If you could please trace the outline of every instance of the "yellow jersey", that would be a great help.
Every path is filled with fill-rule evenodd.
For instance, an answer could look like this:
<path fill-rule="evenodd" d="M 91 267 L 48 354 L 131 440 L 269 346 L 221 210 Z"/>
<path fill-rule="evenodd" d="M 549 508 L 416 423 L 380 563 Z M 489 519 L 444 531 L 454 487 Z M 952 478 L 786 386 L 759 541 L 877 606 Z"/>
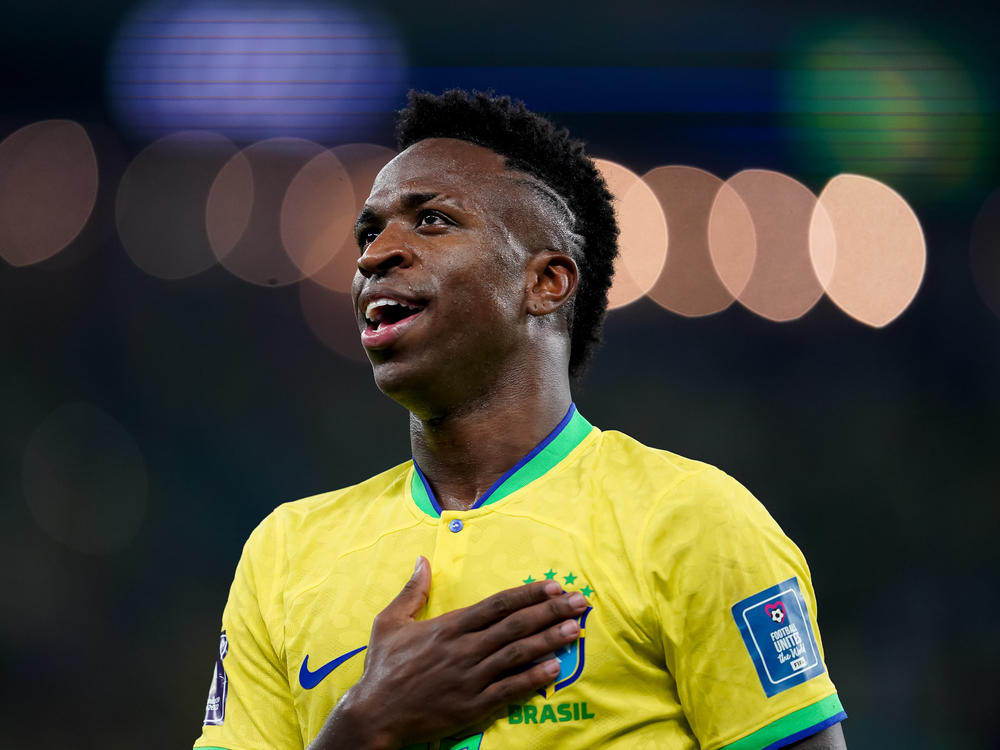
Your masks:
<path fill-rule="evenodd" d="M 816 602 L 804 557 L 755 498 L 734 479 L 708 465 L 647 447 L 621 433 L 596 429 L 573 407 L 554 431 L 466 511 L 443 511 L 419 469 L 411 460 L 355 486 L 279 506 L 252 534 L 244 548 L 222 621 L 223 630 L 202 733 L 194 747 L 233 750 L 275 750 L 308 746 L 341 696 L 361 677 L 373 617 L 393 599 L 410 576 L 417 554 L 429 559 L 433 578 L 422 617 L 428 618 L 472 604 L 500 590 L 548 578 L 587 596 L 579 641 L 556 652 L 563 668 L 554 682 L 526 703 L 512 705 L 480 734 L 433 743 L 442 750 L 627 748 L 760 750 L 782 747 L 846 717 L 825 667 L 816 622 Z"/>

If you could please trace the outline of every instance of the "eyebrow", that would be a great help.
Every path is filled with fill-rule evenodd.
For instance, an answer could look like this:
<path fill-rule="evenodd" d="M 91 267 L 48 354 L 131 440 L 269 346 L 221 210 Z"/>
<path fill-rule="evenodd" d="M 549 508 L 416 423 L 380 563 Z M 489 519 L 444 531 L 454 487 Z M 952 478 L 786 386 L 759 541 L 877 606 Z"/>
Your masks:
<path fill-rule="evenodd" d="M 403 210 L 411 210 L 433 200 L 438 197 L 441 193 L 431 192 L 425 193 L 409 193 L 404 195 L 400 200 L 400 205 Z M 355 223 L 355 234 L 360 228 L 377 223 L 380 214 L 374 209 L 366 205 L 359 215 Z"/>

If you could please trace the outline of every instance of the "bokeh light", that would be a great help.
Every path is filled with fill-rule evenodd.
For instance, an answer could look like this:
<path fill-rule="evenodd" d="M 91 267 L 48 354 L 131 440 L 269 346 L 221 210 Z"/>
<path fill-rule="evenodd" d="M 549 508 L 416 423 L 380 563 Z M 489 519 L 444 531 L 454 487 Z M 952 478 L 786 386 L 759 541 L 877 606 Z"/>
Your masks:
<path fill-rule="evenodd" d="M 25 499 L 37 524 L 55 540 L 76 551 L 99 555 L 111 554 L 124 548 L 135 538 L 145 513 L 147 502 L 147 478 L 145 462 L 138 446 L 125 428 L 104 410 L 88 403 L 70 403 L 57 408 L 38 427 L 27 444 L 23 458 L 22 485 Z"/>
<path fill-rule="evenodd" d="M 802 165 L 820 172 L 856 172 L 910 187 L 955 188 L 968 183 L 989 168 L 996 153 L 996 117 L 992 91 L 978 84 L 969 68 L 937 42 L 895 21 L 890 24 L 870 22 L 820 29 L 805 41 L 786 67 L 784 84 L 785 106 L 798 135 L 791 140 L 801 148 Z"/>
<path fill-rule="evenodd" d="M 364 205 L 376 177 L 380 170 L 398 153 L 387 147 L 365 143 L 355 143 L 334 147 L 331 152 L 347 170 L 354 196 L 348 230 L 328 263 L 316 273 L 309 276 L 316 282 L 332 290 L 349 294 L 354 274 L 357 268 L 358 250 L 353 231 L 353 224 Z"/>
<path fill-rule="evenodd" d="M 338 159 L 329 151 L 322 151 L 305 164 L 292 180 L 283 199 L 280 212 L 280 232 L 284 249 L 306 277 L 311 276 L 327 265 L 343 243 L 345 237 L 352 236 L 356 215 L 354 211 L 354 196 L 349 175 Z"/>
<path fill-rule="evenodd" d="M 368 359 L 361 344 L 350 293 L 359 255 L 353 231 L 353 223 L 363 207 L 378 173 L 396 154 L 394 150 L 374 144 L 354 143 L 335 147 L 329 151 L 345 169 L 350 183 L 352 197 L 350 202 L 346 225 L 339 240 L 331 231 L 330 238 L 335 248 L 332 258 L 322 268 L 299 285 L 300 305 L 306 323 L 315 336 L 323 345 L 351 361 L 368 363 Z"/>
<path fill-rule="evenodd" d="M 356 315 L 350 294 L 332 290 L 307 278 L 299 285 L 300 303 L 303 316 L 314 336 L 326 347 L 347 359 L 357 362 L 369 362 L 367 356 L 361 344 Z"/>
<path fill-rule="evenodd" d="M 981 298 L 994 314 L 1000 317 L 1000 188 L 989 195 L 978 214 L 973 227 L 970 244 L 970 261 L 974 281 Z"/>
<path fill-rule="evenodd" d="M 605 180 L 614 199 L 614 207 L 619 226 L 619 255 L 615 262 L 613 282 L 608 294 L 608 309 L 618 308 L 640 299 L 655 285 L 666 261 L 668 246 L 668 228 L 666 218 L 655 193 L 638 175 L 622 165 L 610 160 L 594 159 L 595 164 Z"/>
<path fill-rule="evenodd" d="M 739 194 L 726 182 L 719 187 L 711 207 L 708 222 L 708 240 L 710 255 L 715 272 L 727 291 L 734 299 L 738 299 L 745 289 L 755 266 L 757 252 L 755 227 L 749 209 Z"/>
<path fill-rule="evenodd" d="M 123 126 L 142 137 L 155 138 L 181 129 L 217 130 L 241 142 L 281 136 L 302 137 L 325 142 L 356 140 L 401 103 L 406 85 L 406 64 L 400 44 L 388 27 L 354 10 L 324 2 L 229 2 L 198 0 L 179 2 L 163 0 L 143 5 L 121 28 L 108 65 L 111 104 Z"/>
<path fill-rule="evenodd" d="M 97 158 L 92 142 L 84 128 L 76 122 L 64 120 L 45 120 L 19 129 L 0 142 L 0 256 L 13 266 L 24 266 L 40 262 L 60 252 L 80 234 L 90 217 L 96 203 L 99 183 Z"/>
<path fill-rule="evenodd" d="M 879 181 L 864 176 L 844 174 L 833 178 L 820 194 L 810 230 L 810 246 L 816 269 L 830 299 L 848 315 L 873 327 L 885 326 L 901 314 L 913 300 L 922 281 L 926 263 L 926 247 L 920 224 L 912 209 L 900 195 Z"/>
<path fill-rule="evenodd" d="M 727 183 L 748 208 L 752 219 L 757 251 L 752 271 L 744 289 L 738 296 L 740 303 L 759 315 L 774 321 L 786 321 L 799 318 L 812 308 L 824 292 L 814 271 L 810 253 L 810 229 L 817 201 L 812 192 L 789 176 L 769 170 L 744 170 L 731 177 Z"/>
<path fill-rule="evenodd" d="M 275 138 L 252 144 L 233 156 L 219 172 L 209 192 L 206 215 L 207 232 L 213 252 L 227 270 L 248 282 L 264 286 L 282 286 L 300 281 L 306 275 L 291 258 L 282 243 L 281 220 L 282 209 L 289 186 L 305 165 L 325 150 L 318 144 L 299 138 Z"/>
<path fill-rule="evenodd" d="M 180 279 L 199 273 L 217 263 L 206 233 L 206 208 L 209 192 L 217 174 L 237 152 L 237 147 L 223 136 L 205 131 L 185 131 L 162 138 L 146 148 L 131 162 L 120 183 L 116 201 L 116 216 L 119 236 L 125 249 L 136 265 L 150 275 L 164 279 Z"/>
<path fill-rule="evenodd" d="M 702 316 L 718 312 L 729 306 L 735 298 L 723 283 L 714 265 L 709 245 L 709 216 L 723 181 L 705 170 L 687 166 L 660 166 L 646 173 L 642 178 L 655 194 L 665 215 L 670 234 L 668 257 L 658 280 L 648 292 L 650 298 L 667 309 L 685 316 Z M 738 244 L 734 249 L 724 241 L 730 234 L 716 239 L 721 246 L 720 256 L 743 255 Z M 754 237 L 749 215 L 744 206 L 745 226 L 750 228 L 749 233 L 743 232 L 736 241 Z"/>

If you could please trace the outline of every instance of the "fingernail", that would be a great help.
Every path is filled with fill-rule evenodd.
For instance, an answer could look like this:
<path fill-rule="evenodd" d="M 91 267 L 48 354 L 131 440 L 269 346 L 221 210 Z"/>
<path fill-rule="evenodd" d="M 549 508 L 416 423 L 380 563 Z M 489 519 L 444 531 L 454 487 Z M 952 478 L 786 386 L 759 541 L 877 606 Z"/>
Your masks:
<path fill-rule="evenodd" d="M 420 571 L 422 564 L 423 560 L 423 556 L 418 556 L 415 565 L 414 570 L 414 574 Z"/>
<path fill-rule="evenodd" d="M 553 659 L 548 661 L 544 665 L 545 671 L 549 674 L 553 676 L 559 674 L 560 670 L 560 663 L 557 659 Z"/>
<path fill-rule="evenodd" d="M 578 592 L 575 592 L 569 597 L 568 602 L 572 607 L 578 607 L 585 606 L 587 602 L 584 596 Z"/>
<path fill-rule="evenodd" d="M 560 632 L 565 636 L 576 635 L 579 631 L 579 627 L 576 621 L 569 620 L 563 623 L 560 627 Z"/>
<path fill-rule="evenodd" d="M 561 587 L 556 581 L 549 581 L 544 587 L 544 591 L 551 596 L 559 595 L 562 591 Z"/>

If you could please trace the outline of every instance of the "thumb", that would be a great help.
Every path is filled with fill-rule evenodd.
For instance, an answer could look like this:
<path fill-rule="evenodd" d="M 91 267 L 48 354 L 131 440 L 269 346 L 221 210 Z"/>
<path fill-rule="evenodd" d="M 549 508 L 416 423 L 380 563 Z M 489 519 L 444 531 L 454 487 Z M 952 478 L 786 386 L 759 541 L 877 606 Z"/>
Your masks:
<path fill-rule="evenodd" d="M 417 559 L 414 571 L 411 577 L 405 584 L 400 592 L 389 605 L 386 609 L 391 611 L 400 618 L 414 618 L 427 601 L 431 580 L 431 575 L 429 563 L 425 557 L 420 555 Z"/>

